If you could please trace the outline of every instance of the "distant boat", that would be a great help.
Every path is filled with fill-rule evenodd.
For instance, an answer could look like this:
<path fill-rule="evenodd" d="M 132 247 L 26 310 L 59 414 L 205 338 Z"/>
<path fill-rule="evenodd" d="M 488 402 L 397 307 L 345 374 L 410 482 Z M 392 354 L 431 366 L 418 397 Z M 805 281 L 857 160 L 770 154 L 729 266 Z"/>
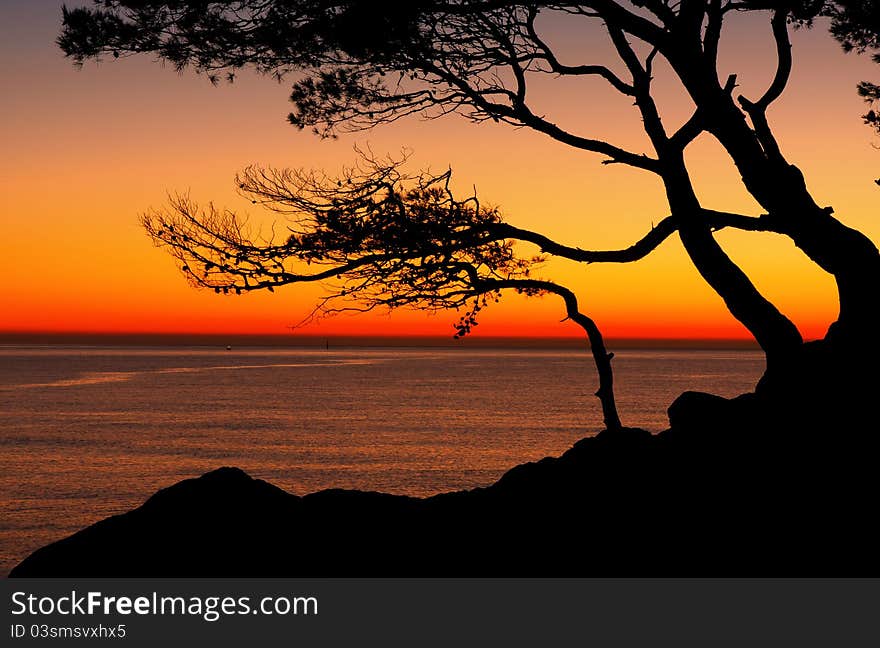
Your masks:
<path fill-rule="evenodd" d="M 231 345 L 227 345 L 226 348 L 227 351 L 231 351 L 232 349 Z"/>

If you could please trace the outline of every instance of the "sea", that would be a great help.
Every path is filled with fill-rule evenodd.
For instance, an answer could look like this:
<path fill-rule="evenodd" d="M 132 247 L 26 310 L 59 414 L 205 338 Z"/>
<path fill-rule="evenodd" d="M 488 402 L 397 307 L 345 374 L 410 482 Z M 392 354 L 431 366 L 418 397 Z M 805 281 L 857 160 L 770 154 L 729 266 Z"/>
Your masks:
<path fill-rule="evenodd" d="M 595 369 L 589 351 L 569 349 L 384 348 L 280 348 L 0 346 L 0 576 L 33 551 L 103 518 L 135 508 L 158 489 L 222 466 L 235 466 L 298 495 L 335 487 L 421 496 L 491 484 L 514 465 L 562 453 L 580 439 L 602 430 Z M 667 427 L 666 408 L 684 390 L 701 390 L 729 397 L 752 389 L 765 367 L 760 352 L 741 350 L 650 350 L 619 350 L 614 359 L 616 393 L 623 424 L 659 431 Z"/>

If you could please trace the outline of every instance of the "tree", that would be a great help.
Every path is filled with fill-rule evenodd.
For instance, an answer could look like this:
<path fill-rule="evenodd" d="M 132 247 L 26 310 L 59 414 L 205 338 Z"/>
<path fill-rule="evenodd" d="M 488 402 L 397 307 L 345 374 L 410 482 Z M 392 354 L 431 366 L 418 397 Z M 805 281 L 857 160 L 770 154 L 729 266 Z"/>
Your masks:
<path fill-rule="evenodd" d="M 215 79 L 248 65 L 280 79 L 293 74 L 291 123 L 326 137 L 342 131 L 368 128 L 417 113 L 436 118 L 454 112 L 474 121 L 492 120 L 532 129 L 571 147 L 602 155 L 606 163 L 627 165 L 656 176 L 665 188 L 669 216 L 627 252 L 592 253 L 559 244 L 539 234 L 493 222 L 493 236 L 531 241 L 548 253 L 586 262 L 638 260 L 675 232 L 694 266 L 761 346 L 767 357 L 767 371 L 759 388 L 766 394 L 794 393 L 805 388 L 823 398 L 851 383 L 853 365 L 875 363 L 880 253 L 870 238 L 837 220 L 831 207 L 818 204 L 809 192 L 803 173 L 787 159 L 767 119 L 767 109 L 783 94 L 793 65 L 789 29 L 810 24 L 818 17 L 831 17 L 833 35 L 856 50 L 875 47 L 876 31 L 860 17 L 873 12 L 873 3 L 769 0 L 664 0 L 565 2 L 516 2 L 508 0 L 347 0 L 234 0 L 197 2 L 102 0 L 90 9 L 65 10 L 60 45 L 75 61 L 150 52 L 180 68 L 191 66 Z M 786 237 L 837 281 L 840 314 L 822 341 L 805 345 L 798 328 L 756 288 L 747 275 L 728 257 L 713 235 L 719 227 L 774 232 Z M 652 152 L 631 151 L 558 125 L 533 108 L 532 81 L 540 75 L 598 78 L 635 103 Z M 724 20 L 734 11 L 766 16 L 776 45 L 775 77 L 759 97 L 737 95 L 736 75 L 719 78 L 717 58 Z M 686 148 L 703 133 L 715 138 L 733 161 L 745 187 L 766 212 L 755 216 L 714 212 L 703 207 L 696 194 L 684 156 Z M 555 51 L 545 30 L 546 19 L 555 14 L 584 25 L 585 35 L 605 34 L 615 60 L 568 62 Z M 654 99 L 654 69 L 661 58 L 672 70 L 695 107 L 690 118 L 672 128 L 664 121 Z"/>
<path fill-rule="evenodd" d="M 348 169 L 338 179 L 307 171 L 276 170 L 250 167 L 236 178 L 240 191 L 255 203 L 286 216 L 289 234 L 281 244 L 260 241 L 234 212 L 216 210 L 212 205 L 203 211 L 185 196 L 173 198 L 170 209 L 150 211 L 141 221 L 156 244 L 167 248 L 182 263 L 181 270 L 194 285 L 226 294 L 260 290 L 274 291 L 276 286 L 317 281 L 336 283 L 309 317 L 346 310 L 368 311 L 378 308 L 466 309 L 456 326 L 455 339 L 465 336 L 476 326 L 478 313 L 508 289 L 527 295 L 555 294 L 563 300 L 567 317 L 584 329 L 597 369 L 604 422 L 609 431 L 623 428 L 614 400 L 612 358 L 594 321 L 580 311 L 575 293 L 554 282 L 532 278 L 531 271 L 544 257 L 518 258 L 497 209 L 483 207 L 475 196 L 457 201 L 450 188 L 451 171 L 438 175 L 407 176 L 401 172 L 402 161 L 381 161 L 363 154 L 361 167 Z"/>

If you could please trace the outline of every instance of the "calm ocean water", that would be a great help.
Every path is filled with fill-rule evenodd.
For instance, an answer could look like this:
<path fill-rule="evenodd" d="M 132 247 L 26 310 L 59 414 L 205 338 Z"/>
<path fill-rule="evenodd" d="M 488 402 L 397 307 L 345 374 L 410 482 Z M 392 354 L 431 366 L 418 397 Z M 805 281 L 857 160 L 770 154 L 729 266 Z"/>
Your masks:
<path fill-rule="evenodd" d="M 124 348 L 0 347 L 0 575 L 33 550 L 102 518 L 134 508 L 157 489 L 224 465 L 234 465 L 300 495 L 332 486 L 422 495 L 489 484 L 515 464 L 561 453 L 579 439 L 602 429 L 594 368 L 586 350 L 356 349 L 347 350 Z M 751 389 L 764 368 L 761 353 L 742 351 L 620 351 L 615 359 L 618 400 L 624 423 L 658 431 L 666 426 L 665 409 L 675 396 L 690 388 L 731 396 Z"/>

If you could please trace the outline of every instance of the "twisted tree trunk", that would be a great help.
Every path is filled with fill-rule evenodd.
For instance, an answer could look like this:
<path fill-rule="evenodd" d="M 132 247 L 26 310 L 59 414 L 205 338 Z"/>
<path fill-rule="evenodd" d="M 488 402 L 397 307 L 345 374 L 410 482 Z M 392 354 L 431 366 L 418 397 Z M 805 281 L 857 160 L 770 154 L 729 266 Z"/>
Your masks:
<path fill-rule="evenodd" d="M 768 300 L 760 293 L 748 277 L 729 257 L 715 239 L 710 226 L 703 217 L 704 212 L 695 193 L 681 152 L 661 154 L 662 176 L 671 208 L 679 221 L 679 235 L 686 252 L 700 274 L 722 299 L 732 315 L 748 329 L 766 354 L 768 366 L 775 366 L 788 360 L 802 344 L 802 339 L 797 327 Z"/>
<path fill-rule="evenodd" d="M 742 114 L 731 115 L 728 107 L 710 125 L 710 131 L 725 148 L 741 173 L 745 187 L 768 212 L 783 232 L 817 265 L 836 278 L 841 313 L 826 337 L 843 346 L 867 343 L 874 337 L 880 311 L 877 294 L 880 289 L 880 253 L 874 243 L 862 233 L 845 225 L 834 217 L 832 209 L 820 207 L 810 194 L 803 175 L 797 167 L 787 162 L 777 149 L 772 154 L 769 139 L 762 148 L 759 138 L 747 125 Z M 765 139 L 773 136 L 767 128 Z M 728 98 L 729 107 L 736 109 Z"/>
<path fill-rule="evenodd" d="M 758 388 L 775 394 L 843 398 L 863 392 L 864 380 L 858 375 L 866 369 L 872 372 L 880 358 L 874 338 L 880 315 L 880 252 L 868 237 L 835 219 L 832 208 L 819 206 L 809 192 L 802 172 L 785 158 L 766 118 L 767 107 L 782 93 L 790 70 L 790 55 L 784 21 L 778 16 L 775 25 L 780 61 L 776 77 L 766 93 L 754 103 L 743 97 L 734 100 L 735 77 L 730 77 L 723 87 L 717 78 L 715 65 L 691 41 L 671 50 L 669 60 L 696 105 L 701 127 L 717 139 L 738 169 L 745 188 L 767 212 L 764 219 L 772 222 L 774 231 L 784 234 L 816 264 L 835 278 L 840 306 L 839 314 L 822 341 L 802 345 L 797 352 L 783 355 L 783 362 L 768 363 L 768 371 Z"/>

